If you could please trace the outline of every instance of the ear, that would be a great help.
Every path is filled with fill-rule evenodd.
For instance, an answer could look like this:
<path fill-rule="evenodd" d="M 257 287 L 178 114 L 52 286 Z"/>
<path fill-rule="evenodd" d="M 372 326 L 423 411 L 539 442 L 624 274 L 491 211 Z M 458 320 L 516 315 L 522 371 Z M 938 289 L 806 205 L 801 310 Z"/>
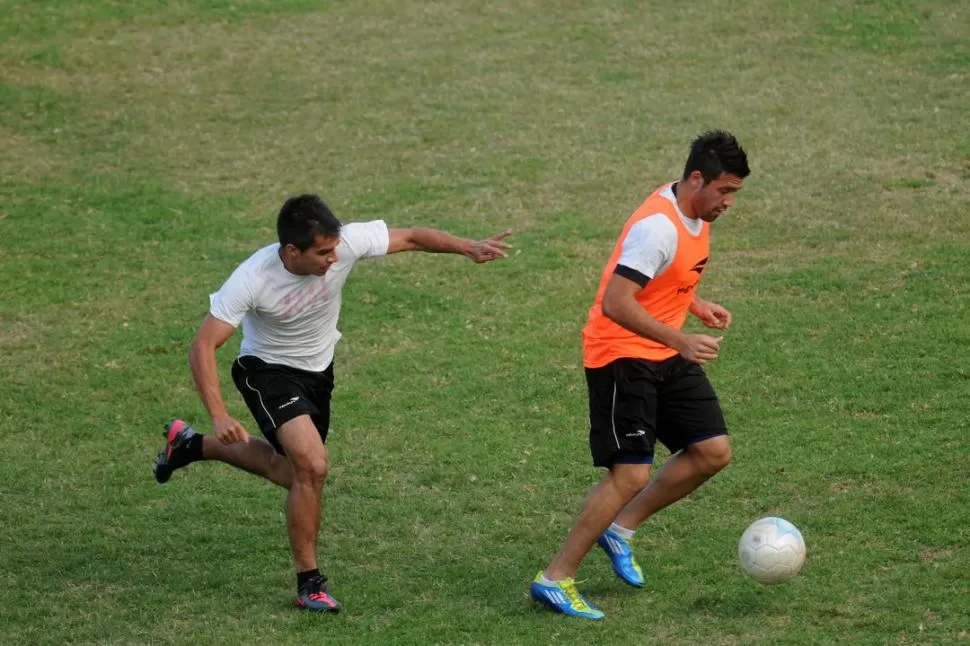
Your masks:
<path fill-rule="evenodd" d="M 704 186 L 704 178 L 702 173 L 698 170 L 693 170 L 688 177 L 688 182 L 692 189 L 697 190 Z"/>

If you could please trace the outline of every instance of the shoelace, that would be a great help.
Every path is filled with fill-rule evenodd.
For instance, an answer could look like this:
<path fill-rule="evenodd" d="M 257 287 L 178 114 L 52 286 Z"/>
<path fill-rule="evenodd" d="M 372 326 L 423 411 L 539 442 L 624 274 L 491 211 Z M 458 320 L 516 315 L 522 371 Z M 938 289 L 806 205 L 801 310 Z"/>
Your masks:
<path fill-rule="evenodd" d="M 305 583 L 302 589 L 311 600 L 326 603 L 332 607 L 336 605 L 336 601 L 330 595 L 326 586 L 327 578 L 322 575 L 310 579 Z"/>
<path fill-rule="evenodd" d="M 576 606 L 587 607 L 587 605 L 580 595 L 573 579 L 566 579 L 561 584 L 561 588 L 564 590 L 572 605 Z"/>
<path fill-rule="evenodd" d="M 324 602 L 331 606 L 331 607 L 335 605 L 335 601 L 327 592 L 320 590 L 322 591 L 313 592 L 308 595 L 311 600 L 320 602 Z"/>

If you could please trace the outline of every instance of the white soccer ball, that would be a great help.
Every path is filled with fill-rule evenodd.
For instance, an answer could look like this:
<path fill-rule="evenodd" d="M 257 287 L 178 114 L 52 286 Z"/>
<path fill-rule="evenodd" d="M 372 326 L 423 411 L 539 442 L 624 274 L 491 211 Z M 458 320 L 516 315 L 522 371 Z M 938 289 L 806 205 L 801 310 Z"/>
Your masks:
<path fill-rule="evenodd" d="M 744 532 L 739 542 L 738 551 L 741 566 L 745 572 L 757 581 L 764 584 L 778 584 L 787 581 L 797 574 L 806 561 L 806 546 L 800 531 L 791 523 L 783 518 L 773 517 L 766 517 L 752 523 Z"/>

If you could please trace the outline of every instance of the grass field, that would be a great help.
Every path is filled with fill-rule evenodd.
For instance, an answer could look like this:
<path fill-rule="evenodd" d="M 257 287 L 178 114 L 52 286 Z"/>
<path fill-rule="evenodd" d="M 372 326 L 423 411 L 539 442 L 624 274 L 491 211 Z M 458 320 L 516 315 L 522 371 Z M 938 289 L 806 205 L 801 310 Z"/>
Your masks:
<path fill-rule="evenodd" d="M 7 644 L 970 644 L 970 268 L 970 4 L 950 0 L 663 2 L 316 2 L 305 0 L 0 1 L 0 642 Z M 693 496 L 653 518 L 638 533 L 637 551 L 649 582 L 641 592 L 624 587 L 597 551 L 584 562 L 582 587 L 610 618 L 593 625 L 540 611 L 527 597 L 527 582 L 554 554 L 598 472 L 589 465 L 579 334 L 603 264 L 625 219 L 652 189 L 680 173 L 690 139 L 708 127 L 730 128 L 747 148 L 753 171 L 733 211 L 714 226 L 712 258 L 700 294 L 730 308 L 736 320 L 711 374 L 732 429 L 735 463 Z M 385 218 L 391 226 L 434 225 L 474 238 L 512 227 L 515 252 L 508 261 L 480 267 L 459 258 L 408 254 L 359 265 L 345 291 L 330 450 L 333 464 L 319 554 L 344 614 L 308 617 L 289 608 L 293 582 L 278 488 L 222 465 L 194 464 L 161 487 L 150 476 L 164 421 L 177 414 L 208 428 L 187 367 L 187 346 L 213 292 L 247 254 L 274 239 L 274 214 L 286 196 L 318 191 L 345 221 Z M 782 514 L 802 528 L 810 558 L 800 577 L 781 587 L 762 587 L 742 575 L 735 558 L 736 540 L 751 519 Z M 238 338 L 220 353 L 226 395 L 240 420 L 249 418 L 227 375 Z"/>

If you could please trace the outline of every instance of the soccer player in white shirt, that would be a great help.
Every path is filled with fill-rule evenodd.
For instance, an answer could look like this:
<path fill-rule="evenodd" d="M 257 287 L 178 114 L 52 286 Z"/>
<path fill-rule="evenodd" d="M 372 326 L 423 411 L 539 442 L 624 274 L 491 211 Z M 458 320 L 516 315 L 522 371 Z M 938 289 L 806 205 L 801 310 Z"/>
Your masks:
<path fill-rule="evenodd" d="M 320 524 L 322 491 L 328 470 L 328 456 L 325 443 L 329 427 L 334 347 L 341 335 L 337 327 L 343 285 L 357 260 L 406 251 L 461 254 L 480 264 L 506 257 L 508 231 L 477 242 L 428 228 L 389 229 L 382 220 L 342 225 L 318 196 L 304 195 L 288 199 L 279 212 L 277 227 L 279 242 L 260 249 L 237 267 L 220 289 L 210 297 L 210 309 L 196 334 L 190 352 L 190 367 L 200 396 L 212 420 L 213 434 L 203 435 L 178 418 L 166 425 L 166 446 L 156 460 L 154 470 L 157 482 L 166 483 L 173 471 L 199 460 L 218 460 L 263 477 L 287 489 L 286 521 L 297 578 L 296 606 L 310 611 L 339 612 L 341 606 L 330 594 L 325 576 L 317 569 L 316 542 Z M 232 376 L 265 439 L 251 436 L 242 423 L 231 416 L 221 395 L 215 353 L 242 324 L 243 334 L 240 355 L 233 361 Z"/>

